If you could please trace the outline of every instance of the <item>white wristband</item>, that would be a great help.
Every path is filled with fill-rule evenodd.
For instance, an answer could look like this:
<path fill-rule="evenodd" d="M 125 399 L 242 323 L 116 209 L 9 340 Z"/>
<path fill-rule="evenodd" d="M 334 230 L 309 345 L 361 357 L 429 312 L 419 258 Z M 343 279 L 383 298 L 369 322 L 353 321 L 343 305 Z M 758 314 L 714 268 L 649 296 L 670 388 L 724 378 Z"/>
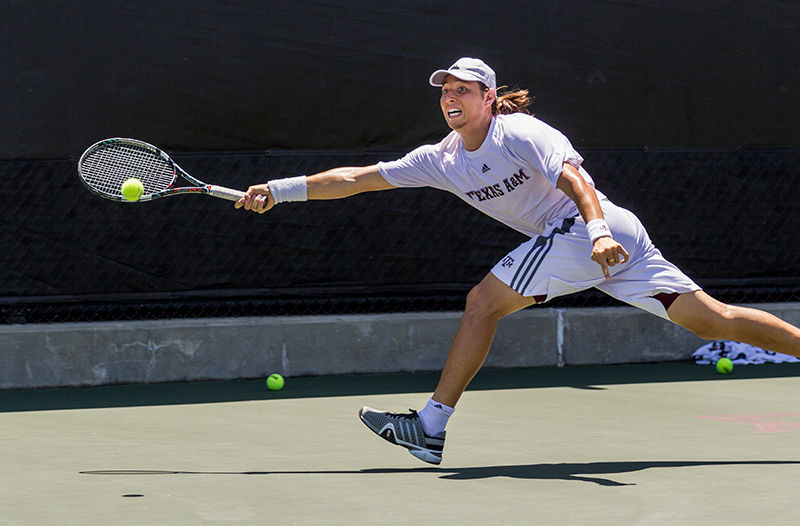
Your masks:
<path fill-rule="evenodd" d="M 307 185 L 305 175 L 296 177 L 273 180 L 268 182 L 269 189 L 275 203 L 298 201 L 307 201 Z"/>
<path fill-rule="evenodd" d="M 595 219 L 590 221 L 586 224 L 586 228 L 589 236 L 591 240 L 592 244 L 598 239 L 602 237 L 612 237 L 610 229 L 607 223 L 604 219 Z"/>

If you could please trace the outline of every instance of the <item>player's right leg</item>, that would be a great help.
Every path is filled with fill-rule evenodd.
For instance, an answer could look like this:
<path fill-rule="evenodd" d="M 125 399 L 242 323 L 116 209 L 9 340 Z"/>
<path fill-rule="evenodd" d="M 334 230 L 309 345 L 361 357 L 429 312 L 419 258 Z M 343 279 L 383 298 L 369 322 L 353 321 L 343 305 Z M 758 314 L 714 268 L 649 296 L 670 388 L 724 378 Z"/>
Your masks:
<path fill-rule="evenodd" d="M 602 268 L 590 259 L 591 243 L 581 219 L 566 218 L 553 221 L 544 233 L 521 244 L 500 261 L 484 279 L 469 292 L 460 325 L 450 349 L 438 384 L 429 405 L 445 405 L 449 413 L 453 409 L 469 383 L 485 361 L 491 346 L 499 320 L 512 313 L 549 298 L 590 287 L 603 279 Z M 362 420 L 372 431 L 393 443 L 405 447 L 419 458 L 430 455 L 434 460 L 441 461 L 441 450 L 424 452 L 425 442 L 432 438 L 441 438 L 443 447 L 445 421 L 435 427 L 428 418 L 427 407 L 419 413 L 392 413 L 365 408 L 359 413 Z M 418 424 L 425 434 L 413 433 Z M 398 436 L 398 430 L 403 430 L 403 436 Z"/>
<path fill-rule="evenodd" d="M 434 406 L 443 404 L 452 410 L 469 383 L 486 359 L 499 321 L 502 317 L 535 303 L 535 298 L 522 296 L 492 274 L 488 275 L 468 293 L 465 310 L 459 328 L 449 351 L 440 380 L 429 404 Z M 437 464 L 441 462 L 445 437 L 444 422 L 436 429 L 426 429 L 418 412 L 412 410 L 408 413 L 394 413 L 363 407 L 359 412 L 360 420 L 375 433 L 392 443 L 407 448 L 412 455 L 428 463 Z M 432 427 L 426 419 L 425 426 Z"/>
<path fill-rule="evenodd" d="M 447 356 L 446 362 L 432 399 L 450 406 L 454 407 L 470 382 L 486 359 L 500 319 L 512 313 L 534 304 L 536 298 L 523 296 L 504 283 L 494 275 L 490 273 L 468 293 L 465 309 L 459 327 Z"/>

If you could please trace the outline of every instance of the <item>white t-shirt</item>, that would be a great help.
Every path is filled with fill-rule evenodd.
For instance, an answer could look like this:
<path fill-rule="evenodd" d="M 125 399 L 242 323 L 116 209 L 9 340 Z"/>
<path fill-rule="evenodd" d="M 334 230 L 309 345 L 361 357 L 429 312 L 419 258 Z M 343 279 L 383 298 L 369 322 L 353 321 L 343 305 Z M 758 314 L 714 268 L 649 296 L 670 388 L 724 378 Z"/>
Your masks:
<path fill-rule="evenodd" d="M 556 187 L 564 162 L 568 162 L 577 168 L 586 181 L 594 187 L 591 177 L 581 166 L 583 159 L 563 134 L 536 118 L 522 113 L 493 117 L 486 139 L 480 148 L 474 151 L 466 151 L 458 133 L 453 131 L 438 144 L 421 146 L 396 161 L 377 163 L 378 170 L 387 182 L 398 187 L 431 187 L 449 191 L 481 211 L 503 223 L 529 236 L 541 234 L 550 220 L 576 216 L 579 212 L 574 202 Z M 598 199 L 605 199 L 604 195 L 597 191 Z"/>

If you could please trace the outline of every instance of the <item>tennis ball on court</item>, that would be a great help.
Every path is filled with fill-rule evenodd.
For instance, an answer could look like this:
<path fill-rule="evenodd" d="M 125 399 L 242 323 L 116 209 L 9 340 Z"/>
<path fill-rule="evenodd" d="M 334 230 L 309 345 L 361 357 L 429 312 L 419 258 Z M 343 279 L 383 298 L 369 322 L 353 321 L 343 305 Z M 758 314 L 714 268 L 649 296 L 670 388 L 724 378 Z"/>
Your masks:
<path fill-rule="evenodd" d="M 728 358 L 720 358 L 716 363 L 716 369 L 718 373 L 723 374 L 728 374 L 732 372 L 734 367 L 733 362 Z"/>
<path fill-rule="evenodd" d="M 281 390 L 284 386 L 285 381 L 281 374 L 273 373 L 267 378 L 266 383 L 268 390 Z"/>
<path fill-rule="evenodd" d="M 135 201 L 139 200 L 144 190 L 142 181 L 137 178 L 130 178 L 123 182 L 121 188 L 121 192 L 124 198 L 129 201 Z"/>

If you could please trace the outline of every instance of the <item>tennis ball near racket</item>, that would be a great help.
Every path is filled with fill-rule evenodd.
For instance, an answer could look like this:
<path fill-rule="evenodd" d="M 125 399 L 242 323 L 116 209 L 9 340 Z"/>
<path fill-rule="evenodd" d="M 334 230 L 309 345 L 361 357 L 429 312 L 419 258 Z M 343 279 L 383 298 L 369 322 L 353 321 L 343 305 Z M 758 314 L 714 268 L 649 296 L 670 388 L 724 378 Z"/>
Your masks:
<path fill-rule="evenodd" d="M 275 391 L 280 390 L 284 387 L 285 381 L 281 374 L 276 373 L 272 373 L 266 380 L 267 389 Z"/>
<path fill-rule="evenodd" d="M 733 362 L 728 358 L 720 358 L 716 363 L 716 369 L 719 374 L 728 374 L 732 372 L 734 367 Z"/>
<path fill-rule="evenodd" d="M 137 178 L 130 178 L 122 183 L 121 190 L 122 196 L 129 201 L 138 201 L 143 194 L 144 188 L 142 181 Z"/>

